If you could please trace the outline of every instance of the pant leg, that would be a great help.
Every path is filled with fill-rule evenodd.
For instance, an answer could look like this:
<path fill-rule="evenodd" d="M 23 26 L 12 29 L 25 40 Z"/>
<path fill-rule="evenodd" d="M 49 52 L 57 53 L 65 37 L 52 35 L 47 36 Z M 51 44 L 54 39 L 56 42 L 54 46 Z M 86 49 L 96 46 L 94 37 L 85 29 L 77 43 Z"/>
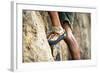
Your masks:
<path fill-rule="evenodd" d="M 72 26 L 74 19 L 74 13 L 72 12 L 59 12 L 59 16 L 61 23 L 68 22 L 70 27 L 72 28 Z"/>

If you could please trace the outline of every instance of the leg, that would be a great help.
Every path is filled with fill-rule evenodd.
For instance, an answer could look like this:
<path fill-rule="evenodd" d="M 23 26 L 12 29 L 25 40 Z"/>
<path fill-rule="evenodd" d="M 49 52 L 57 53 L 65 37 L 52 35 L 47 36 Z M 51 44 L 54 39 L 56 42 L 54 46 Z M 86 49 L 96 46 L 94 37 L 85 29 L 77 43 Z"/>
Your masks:
<path fill-rule="evenodd" d="M 58 12 L 54 11 L 50 11 L 49 13 L 52 23 L 52 27 L 53 31 L 57 33 L 62 34 L 64 33 L 64 31 L 61 25 L 59 17 Z"/>
<path fill-rule="evenodd" d="M 54 11 L 50 11 L 49 14 L 51 18 L 52 24 L 52 26 L 58 26 L 56 27 L 61 26 L 59 16 L 58 17 L 58 12 Z"/>
<path fill-rule="evenodd" d="M 66 36 L 65 40 L 69 47 L 70 53 L 71 51 L 72 59 L 76 60 L 80 59 L 80 50 L 77 42 L 75 38 L 72 33 L 72 31 L 67 22 L 62 25 L 62 26 L 65 30 L 67 33 L 67 38 Z"/>

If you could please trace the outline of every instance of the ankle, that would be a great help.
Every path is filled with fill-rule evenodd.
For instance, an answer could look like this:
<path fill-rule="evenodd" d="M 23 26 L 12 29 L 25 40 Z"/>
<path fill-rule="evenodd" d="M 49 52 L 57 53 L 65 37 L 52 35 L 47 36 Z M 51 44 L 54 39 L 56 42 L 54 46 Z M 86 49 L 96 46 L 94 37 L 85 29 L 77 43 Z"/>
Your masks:
<path fill-rule="evenodd" d="M 60 35 L 61 35 L 66 31 L 60 26 L 53 26 L 52 29 L 52 31 L 58 33 Z"/>

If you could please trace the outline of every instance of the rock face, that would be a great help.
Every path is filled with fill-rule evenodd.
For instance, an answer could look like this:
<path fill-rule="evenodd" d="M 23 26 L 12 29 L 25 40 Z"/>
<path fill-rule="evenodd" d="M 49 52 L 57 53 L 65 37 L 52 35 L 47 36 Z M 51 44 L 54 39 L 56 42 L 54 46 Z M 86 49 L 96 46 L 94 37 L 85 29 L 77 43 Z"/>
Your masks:
<path fill-rule="evenodd" d="M 68 46 L 64 41 L 65 40 L 60 41 L 57 45 L 53 46 L 51 46 L 48 44 L 47 37 L 48 35 L 51 31 L 52 30 L 51 25 L 52 24 L 50 18 L 48 14 L 48 12 L 42 11 L 35 11 L 23 10 L 23 62 L 33 62 L 50 61 L 59 61 L 59 60 L 63 61 L 68 60 L 70 55 L 69 53 Z M 91 25 L 90 14 L 88 13 L 76 13 L 75 15 L 73 29 L 73 33 L 76 39 L 77 40 L 81 50 L 81 58 L 84 59 L 90 59 L 91 57 L 91 35 L 90 37 L 91 33 Z"/>
<path fill-rule="evenodd" d="M 47 41 L 45 30 L 44 25 L 44 23 L 39 12 L 35 11 L 23 11 L 23 62 L 32 62 L 47 61 L 53 61 L 53 57 L 52 56 L 50 47 Z"/>

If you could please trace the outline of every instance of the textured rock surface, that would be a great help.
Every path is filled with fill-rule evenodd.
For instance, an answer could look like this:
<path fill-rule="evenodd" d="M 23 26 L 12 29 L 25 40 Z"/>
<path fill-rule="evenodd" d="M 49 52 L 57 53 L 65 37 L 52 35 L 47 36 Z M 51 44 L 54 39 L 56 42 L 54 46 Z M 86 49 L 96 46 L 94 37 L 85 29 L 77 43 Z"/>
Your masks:
<path fill-rule="evenodd" d="M 69 57 L 69 53 L 67 44 L 63 40 L 56 45 L 54 46 L 49 46 L 48 42 L 47 41 L 47 36 L 51 31 L 52 30 L 51 25 L 52 24 L 49 16 L 47 12 L 43 11 L 44 12 L 40 11 L 41 12 L 37 11 L 25 11 L 24 9 L 23 14 L 23 61 L 26 62 L 30 62 L 47 61 L 51 61 L 58 60 L 56 61 L 62 60 L 63 60 L 63 61 L 68 59 Z M 91 42 L 90 44 L 91 40 L 91 36 L 89 35 L 91 35 L 90 14 L 88 13 L 76 13 L 75 15 L 73 29 L 73 33 L 78 42 L 79 45 L 81 50 L 81 58 L 84 59 L 90 59 L 91 57 Z"/>
<path fill-rule="evenodd" d="M 23 61 L 26 62 L 30 62 L 34 61 L 32 62 L 47 61 L 53 61 L 53 58 L 51 54 L 51 50 L 49 44 L 48 44 L 45 32 L 44 23 L 39 12 L 35 11 L 37 12 L 31 11 L 23 11 Z"/>

